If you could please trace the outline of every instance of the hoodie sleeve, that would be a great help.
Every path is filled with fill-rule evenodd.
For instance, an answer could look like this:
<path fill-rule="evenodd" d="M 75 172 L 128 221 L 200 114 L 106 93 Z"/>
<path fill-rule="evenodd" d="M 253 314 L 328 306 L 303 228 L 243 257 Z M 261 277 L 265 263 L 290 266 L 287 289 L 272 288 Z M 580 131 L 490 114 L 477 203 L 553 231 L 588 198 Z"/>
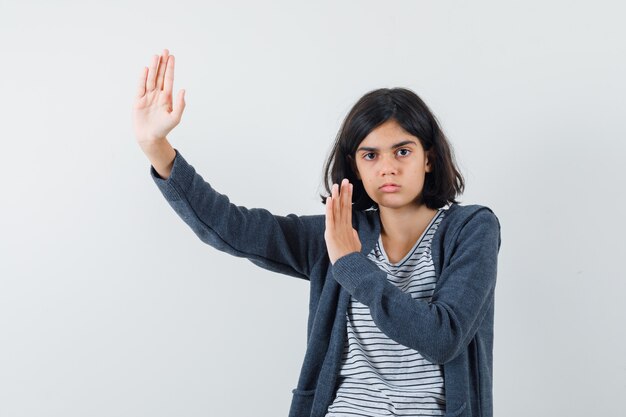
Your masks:
<path fill-rule="evenodd" d="M 204 180 L 175 148 L 176 154 L 171 173 L 167 179 L 163 179 L 151 165 L 150 170 L 151 176 L 166 200 L 182 220 L 186 223 L 203 242 L 219 250 L 238 257 L 243 257 L 265 269 L 299 278 L 308 279 L 313 264 L 325 248 L 323 240 L 324 223 L 322 215 L 300 216 L 293 214 L 285 216 L 274 215 L 264 208 L 247 208 L 231 203 L 228 197 L 214 190 L 210 184 Z"/>
<path fill-rule="evenodd" d="M 430 301 L 414 299 L 387 280 L 387 274 L 362 253 L 354 252 L 339 258 L 332 267 L 334 278 L 357 300 L 370 308 L 372 318 L 381 331 L 396 342 L 416 350 L 432 363 L 444 364 L 455 358 L 471 341 L 494 299 L 497 268 L 497 257 L 500 246 L 500 227 L 498 219 L 491 210 L 478 210 L 460 230 L 448 264 L 445 264 L 438 279 L 441 285 L 436 288 Z"/>

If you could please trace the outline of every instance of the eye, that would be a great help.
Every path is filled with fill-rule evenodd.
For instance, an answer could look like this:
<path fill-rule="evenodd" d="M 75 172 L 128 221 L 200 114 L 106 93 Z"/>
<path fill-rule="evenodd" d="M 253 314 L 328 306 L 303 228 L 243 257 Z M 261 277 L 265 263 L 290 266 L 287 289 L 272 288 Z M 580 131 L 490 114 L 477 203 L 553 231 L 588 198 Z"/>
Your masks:
<path fill-rule="evenodd" d="M 372 152 L 368 153 L 367 153 L 363 155 L 363 158 L 366 160 L 372 160 L 372 159 L 375 154 Z M 372 155 L 372 158 L 368 158 L 369 155 Z"/>
<path fill-rule="evenodd" d="M 404 148 L 400 149 L 396 152 L 401 156 L 407 156 L 412 152 L 408 149 Z"/>

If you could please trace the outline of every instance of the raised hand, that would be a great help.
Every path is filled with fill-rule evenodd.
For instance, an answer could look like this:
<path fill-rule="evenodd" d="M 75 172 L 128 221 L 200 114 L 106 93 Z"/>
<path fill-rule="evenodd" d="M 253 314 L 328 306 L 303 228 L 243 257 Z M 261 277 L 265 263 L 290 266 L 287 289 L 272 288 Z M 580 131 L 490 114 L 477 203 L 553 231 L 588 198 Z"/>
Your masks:
<path fill-rule="evenodd" d="M 331 195 L 326 200 L 326 227 L 324 235 L 330 260 L 333 265 L 337 260 L 343 256 L 353 252 L 360 252 L 362 246 L 357 232 L 352 226 L 352 193 L 353 185 L 345 178 L 341 184 L 341 193 L 337 184 L 333 184 L 331 191 Z"/>
<path fill-rule="evenodd" d="M 184 90 L 179 91 L 175 107 L 172 101 L 172 93 L 174 77 L 174 56 L 169 54 L 168 50 L 164 49 L 162 57 L 154 54 L 150 67 L 144 67 L 139 78 L 139 82 L 133 108 L 133 115 L 134 129 L 137 141 L 141 146 L 150 145 L 154 142 L 162 140 L 180 122 L 185 105 L 184 96 Z"/>

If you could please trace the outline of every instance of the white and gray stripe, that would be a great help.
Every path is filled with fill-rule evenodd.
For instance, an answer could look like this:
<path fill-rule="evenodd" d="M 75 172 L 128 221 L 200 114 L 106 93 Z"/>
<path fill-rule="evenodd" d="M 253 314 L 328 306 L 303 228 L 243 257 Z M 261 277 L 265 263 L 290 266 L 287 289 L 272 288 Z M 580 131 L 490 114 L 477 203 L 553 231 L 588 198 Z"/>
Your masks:
<path fill-rule="evenodd" d="M 351 297 L 347 313 L 347 331 L 348 337 L 343 354 L 342 363 L 339 375 L 339 386 L 333 403 L 329 406 L 326 417 L 365 416 L 369 417 L 388 416 L 442 416 L 445 412 L 443 366 L 431 363 L 421 356 L 419 352 L 395 342 L 378 329 L 370 314 L 369 308 Z M 387 273 L 387 279 L 403 291 L 411 294 L 414 299 L 430 300 L 436 284 L 436 277 L 431 254 L 431 239 L 445 213 L 445 208 L 440 208 L 413 247 L 402 260 L 394 264 L 389 261 L 380 238 L 368 257 Z"/>

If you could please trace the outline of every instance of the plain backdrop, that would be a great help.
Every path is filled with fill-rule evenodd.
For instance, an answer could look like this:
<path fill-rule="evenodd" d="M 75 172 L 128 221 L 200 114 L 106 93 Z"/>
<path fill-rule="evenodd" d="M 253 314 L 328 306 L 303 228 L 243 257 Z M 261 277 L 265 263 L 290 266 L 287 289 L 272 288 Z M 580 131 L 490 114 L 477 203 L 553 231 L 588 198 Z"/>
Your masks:
<path fill-rule="evenodd" d="M 431 107 L 449 138 L 467 186 L 460 203 L 489 205 L 501 221 L 502 235 L 496 296 L 494 363 L 494 407 L 496 416 L 605 416 L 623 413 L 621 399 L 626 388 L 624 234 L 626 47 L 625 5 L 617 1 L 273 1 L 0 1 L 0 176 L 0 417 L 221 416 L 286 416 L 305 352 L 308 282 L 265 271 L 244 259 L 231 257 L 202 243 L 168 205 L 149 175 L 149 162 L 135 142 L 132 127 L 132 105 L 141 69 L 166 47 L 176 58 L 174 93 L 186 88 L 187 109 L 168 139 L 210 184 L 240 206 L 267 208 L 275 214 L 324 214 L 320 198 L 323 164 L 342 121 L 356 100 L 371 89 L 402 86 L 412 89 Z"/>

